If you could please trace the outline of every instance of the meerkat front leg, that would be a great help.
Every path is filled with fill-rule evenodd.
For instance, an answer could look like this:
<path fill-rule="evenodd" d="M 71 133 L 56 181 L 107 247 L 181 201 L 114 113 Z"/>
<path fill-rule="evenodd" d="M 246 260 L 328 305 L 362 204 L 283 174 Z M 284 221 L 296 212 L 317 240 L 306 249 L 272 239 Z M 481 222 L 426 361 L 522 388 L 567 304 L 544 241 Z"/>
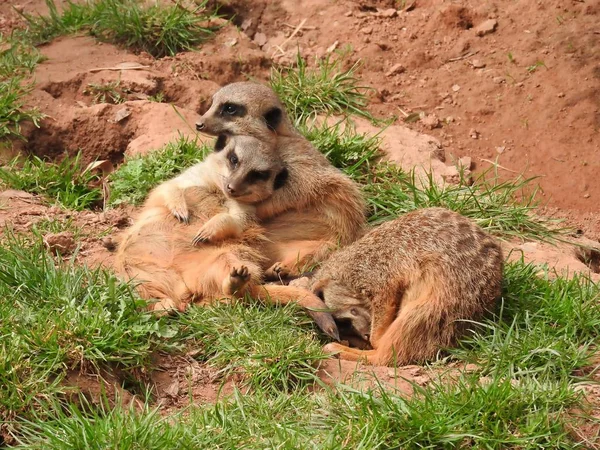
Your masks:
<path fill-rule="evenodd" d="M 151 206 L 162 206 L 167 208 L 175 218 L 181 222 L 187 223 L 189 219 L 189 212 L 187 203 L 185 199 L 185 194 L 184 189 L 171 182 L 165 182 L 154 189 L 149 195 L 145 205 L 146 207 Z"/>
<path fill-rule="evenodd" d="M 207 221 L 200 229 L 194 237 L 192 241 L 193 245 L 198 245 L 203 243 L 219 241 L 227 239 L 240 237 L 244 231 L 252 221 L 254 209 L 252 206 L 240 204 L 234 201 L 228 200 L 225 206 L 228 211 L 217 214 Z"/>

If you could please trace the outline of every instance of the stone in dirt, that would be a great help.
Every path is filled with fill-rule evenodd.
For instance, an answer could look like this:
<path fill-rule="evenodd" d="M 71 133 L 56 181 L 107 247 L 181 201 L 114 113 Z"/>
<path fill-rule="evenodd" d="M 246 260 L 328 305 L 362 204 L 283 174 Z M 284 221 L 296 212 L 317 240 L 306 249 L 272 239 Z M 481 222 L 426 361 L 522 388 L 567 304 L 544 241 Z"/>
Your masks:
<path fill-rule="evenodd" d="M 76 247 L 76 243 L 74 239 L 73 233 L 64 231 L 66 232 L 54 233 L 50 233 L 45 235 L 43 239 L 45 244 L 49 250 L 63 256 L 71 254 Z"/>
<path fill-rule="evenodd" d="M 485 21 L 480 24 L 475 28 L 475 32 L 477 36 L 481 37 L 494 32 L 497 28 L 498 24 L 497 20 L 493 19 L 490 19 Z"/>
<path fill-rule="evenodd" d="M 360 29 L 360 32 L 367 35 L 372 34 L 373 30 L 373 28 L 371 27 L 364 27 Z"/>
<path fill-rule="evenodd" d="M 435 128 L 437 128 L 441 126 L 441 124 L 439 118 L 434 114 L 430 114 L 421 118 L 421 123 L 431 130 Z"/>
<path fill-rule="evenodd" d="M 480 68 L 484 68 L 486 65 L 485 63 L 480 60 L 476 59 L 472 61 L 472 67 L 476 69 Z"/>
<path fill-rule="evenodd" d="M 390 70 L 386 73 L 386 76 L 391 76 L 405 72 L 405 68 L 402 64 L 398 63 L 398 64 L 393 65 Z"/>
<path fill-rule="evenodd" d="M 256 33 L 256 34 L 254 37 L 254 42 L 260 47 L 264 46 L 267 42 L 267 38 L 265 34 L 263 33 Z"/>

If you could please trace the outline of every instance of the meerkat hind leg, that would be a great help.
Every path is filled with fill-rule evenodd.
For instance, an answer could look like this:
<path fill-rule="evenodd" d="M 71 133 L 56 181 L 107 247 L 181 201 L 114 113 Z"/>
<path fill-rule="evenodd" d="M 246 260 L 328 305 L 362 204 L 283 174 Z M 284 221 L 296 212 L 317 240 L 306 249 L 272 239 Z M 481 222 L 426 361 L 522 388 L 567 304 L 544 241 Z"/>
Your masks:
<path fill-rule="evenodd" d="M 337 355 L 340 359 L 352 361 L 360 361 L 372 364 L 377 364 L 377 350 L 363 350 L 346 346 L 339 343 L 329 343 L 322 348 L 327 353 L 328 353 Z"/>

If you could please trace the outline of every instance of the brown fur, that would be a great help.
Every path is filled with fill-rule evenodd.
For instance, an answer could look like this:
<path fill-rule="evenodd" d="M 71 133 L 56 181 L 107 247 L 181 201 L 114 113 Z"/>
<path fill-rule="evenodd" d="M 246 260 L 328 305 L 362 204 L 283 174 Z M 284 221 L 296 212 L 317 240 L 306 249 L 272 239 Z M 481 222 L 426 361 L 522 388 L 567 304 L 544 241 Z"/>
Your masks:
<path fill-rule="evenodd" d="M 244 82 L 227 85 L 214 94 L 212 106 L 202 117 L 197 125 L 199 130 L 214 135 L 248 135 L 269 140 L 275 135 L 277 152 L 288 172 L 288 177 L 284 185 L 274 193 L 271 198 L 257 205 L 257 215 L 266 230 L 266 236 L 270 242 L 264 250 L 270 265 L 279 262 L 293 273 L 298 273 L 304 266 L 320 261 L 334 249 L 341 245 L 346 245 L 357 239 L 364 232 L 365 218 L 365 203 L 358 186 L 340 171 L 332 166 L 323 155 L 295 130 L 290 122 L 280 101 L 270 88 L 256 83 Z M 235 104 L 238 112 L 229 116 L 226 107 Z"/>
<path fill-rule="evenodd" d="M 143 298 L 159 300 L 152 308 L 157 311 L 175 309 L 184 310 L 189 302 L 194 301 L 205 305 L 221 299 L 239 298 L 247 293 L 256 298 L 281 304 L 296 302 L 306 308 L 319 327 L 333 338 L 339 339 L 336 325 L 330 314 L 321 310 L 326 309 L 322 301 L 309 291 L 290 286 L 262 285 L 262 267 L 265 258 L 260 250 L 266 241 L 261 228 L 255 225 L 248 228 L 240 238 L 220 243 L 205 244 L 195 246 L 191 243 L 195 225 L 202 223 L 213 212 L 222 209 L 221 199 L 198 188 L 187 188 L 184 197 L 189 207 L 190 226 L 179 222 L 165 206 L 145 207 L 135 224 L 124 233 L 116 258 L 116 271 L 138 283 L 138 291 Z"/>
<path fill-rule="evenodd" d="M 222 199 L 222 208 L 214 212 L 198 231 L 193 240 L 194 243 L 215 241 L 240 237 L 245 229 L 255 223 L 255 204 L 271 197 L 274 191 L 276 176 L 283 170 L 283 166 L 275 151 L 274 142 L 264 142 L 250 136 L 237 136 L 229 138 L 221 151 L 209 154 L 203 161 L 189 168 L 176 177 L 161 184 L 150 193 L 145 203 L 145 208 L 166 207 L 179 220 L 187 223 L 189 219 L 188 205 L 185 199 L 185 191 L 189 188 L 200 188 L 207 196 L 214 195 Z"/>
<path fill-rule="evenodd" d="M 440 208 L 430 208 L 412 212 L 376 228 L 351 245 L 333 254 L 315 274 L 311 288 L 333 312 L 334 317 L 349 308 L 365 308 L 371 311 L 370 341 L 373 350 L 359 350 L 334 343 L 326 345 L 326 350 L 340 355 L 342 359 L 362 360 L 379 365 L 416 363 L 434 358 L 439 350 L 453 346 L 470 326 L 469 321 L 477 321 L 493 306 L 501 291 L 503 259 L 500 245 L 470 220 L 456 213 Z"/>

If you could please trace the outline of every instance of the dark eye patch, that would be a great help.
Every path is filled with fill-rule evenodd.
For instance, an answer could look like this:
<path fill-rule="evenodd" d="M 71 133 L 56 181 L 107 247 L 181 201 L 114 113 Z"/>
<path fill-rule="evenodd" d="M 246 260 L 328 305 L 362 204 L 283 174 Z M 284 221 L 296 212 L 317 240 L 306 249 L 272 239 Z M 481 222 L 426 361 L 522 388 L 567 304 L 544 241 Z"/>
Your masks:
<path fill-rule="evenodd" d="M 236 103 L 226 102 L 221 106 L 220 115 L 225 118 L 230 117 L 243 117 L 247 114 L 247 110 L 245 106 Z"/>
<path fill-rule="evenodd" d="M 237 156 L 234 151 L 231 151 L 227 156 L 227 158 L 229 161 L 232 167 L 235 168 L 238 166 L 239 162 L 239 160 Z"/>
<path fill-rule="evenodd" d="M 218 152 L 224 149 L 227 143 L 227 136 L 222 134 L 223 135 L 219 135 L 215 143 L 214 150 L 216 152 Z"/>
<path fill-rule="evenodd" d="M 318 289 L 318 290 L 313 293 L 317 296 L 317 297 L 323 301 L 325 301 L 324 296 L 324 291 L 322 289 Z"/>
<path fill-rule="evenodd" d="M 285 168 L 279 172 L 275 178 L 274 183 L 274 189 L 277 190 L 281 188 L 286 184 L 289 174 L 288 170 Z"/>
<path fill-rule="evenodd" d="M 246 179 L 247 184 L 251 184 L 255 183 L 259 181 L 267 181 L 269 178 L 271 174 L 269 170 L 260 171 L 252 170 L 247 174 Z"/>
<path fill-rule="evenodd" d="M 272 131 L 276 131 L 281 123 L 282 119 L 282 112 L 280 108 L 274 107 L 265 113 L 263 116 L 267 124 L 268 128 L 272 130 Z"/>

